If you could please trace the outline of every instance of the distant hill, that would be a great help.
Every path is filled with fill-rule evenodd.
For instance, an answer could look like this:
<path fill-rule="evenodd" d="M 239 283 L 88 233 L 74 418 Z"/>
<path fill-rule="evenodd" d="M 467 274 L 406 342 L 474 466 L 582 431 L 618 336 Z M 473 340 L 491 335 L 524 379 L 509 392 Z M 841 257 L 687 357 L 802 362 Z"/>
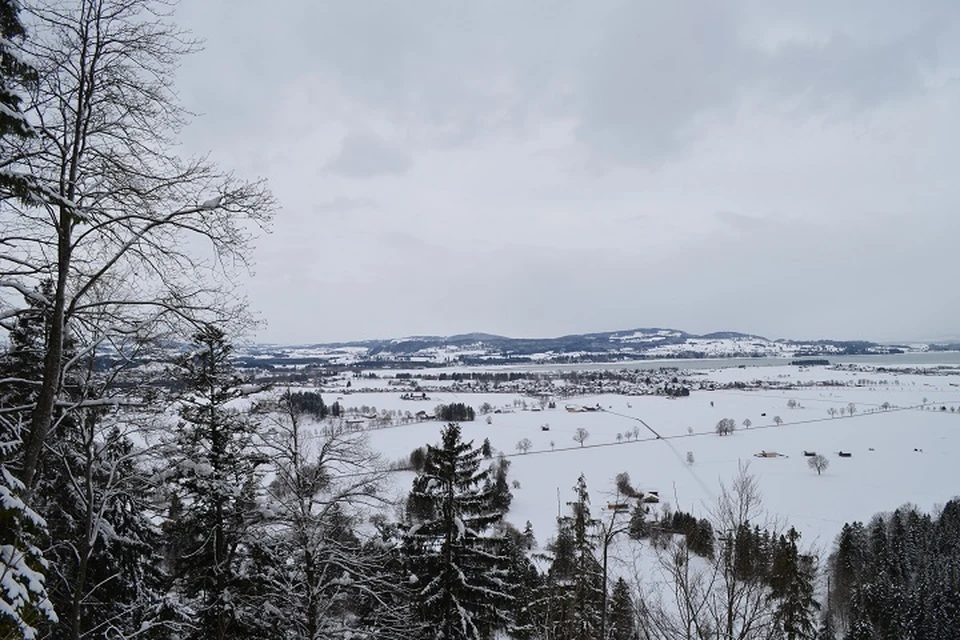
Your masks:
<path fill-rule="evenodd" d="M 261 345 L 244 348 L 241 359 L 262 365 L 305 364 L 310 363 L 347 366 L 427 366 L 493 364 L 604 362 L 650 359 L 701 358 L 801 357 L 862 354 L 886 354 L 938 349 L 937 345 L 891 345 L 859 340 L 842 341 L 834 340 L 797 341 L 786 339 L 772 340 L 762 336 L 730 331 L 722 331 L 699 335 L 675 329 L 653 327 L 619 331 L 567 335 L 550 338 L 514 338 L 484 333 L 471 333 L 448 336 L 415 336 L 400 338 L 289 346 Z"/>

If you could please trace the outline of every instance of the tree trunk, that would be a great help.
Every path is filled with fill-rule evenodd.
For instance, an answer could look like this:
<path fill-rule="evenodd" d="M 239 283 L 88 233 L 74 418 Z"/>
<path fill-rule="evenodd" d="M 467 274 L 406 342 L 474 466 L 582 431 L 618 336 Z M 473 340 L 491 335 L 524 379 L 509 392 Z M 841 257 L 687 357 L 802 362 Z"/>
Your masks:
<path fill-rule="evenodd" d="M 58 245 L 58 269 L 54 303 L 52 311 L 44 361 L 42 384 L 32 416 L 24 454 L 24 460 L 21 476 L 29 498 L 38 479 L 37 471 L 45 440 L 52 423 L 56 399 L 61 384 L 63 349 L 65 330 L 66 286 L 70 267 L 71 247 L 70 227 L 72 214 L 67 207 L 61 205 Z"/>

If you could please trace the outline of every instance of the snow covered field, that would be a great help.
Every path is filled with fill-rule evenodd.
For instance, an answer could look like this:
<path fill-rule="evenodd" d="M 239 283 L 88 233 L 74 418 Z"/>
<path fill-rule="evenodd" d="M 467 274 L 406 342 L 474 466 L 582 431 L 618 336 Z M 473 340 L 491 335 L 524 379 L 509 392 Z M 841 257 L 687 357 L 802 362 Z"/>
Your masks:
<path fill-rule="evenodd" d="M 462 424 L 465 436 L 479 446 L 484 438 L 511 458 L 510 478 L 519 482 L 508 519 L 520 528 L 529 520 L 541 545 L 553 535 L 559 500 L 562 511 L 580 472 L 586 475 L 596 516 L 605 514 L 607 504 L 615 499 L 614 477 L 625 470 L 640 489 L 658 491 L 662 501 L 701 517 L 714 504 L 721 482 L 729 482 L 745 461 L 759 481 L 767 512 L 802 531 L 804 543 L 828 551 L 843 522 L 867 518 L 910 502 L 927 511 L 960 493 L 960 410 L 960 377 L 954 369 L 933 376 L 891 372 L 838 371 L 827 367 L 780 367 L 720 368 L 697 373 L 719 382 L 756 381 L 815 383 L 832 380 L 855 386 L 819 386 L 788 390 L 694 392 L 689 398 L 603 395 L 557 401 L 557 408 L 540 411 L 513 409 L 524 399 L 531 408 L 536 402 L 513 394 L 431 393 L 428 401 L 400 400 L 400 393 L 364 392 L 364 380 L 356 381 L 351 393 L 340 401 L 347 407 L 366 405 L 382 410 L 428 411 L 439 403 L 462 402 L 477 408 L 485 402 L 508 411 Z M 413 448 L 437 441 L 442 424 L 430 421 L 370 430 L 370 443 L 389 461 L 406 459 Z M 830 467 L 819 476 L 809 468 L 803 450 L 819 452 L 828 458 Z M 715 425 L 724 417 L 737 422 L 736 433 L 722 438 L 715 433 Z M 397 496 L 409 489 L 411 473 L 393 473 Z M 600 406 L 604 411 L 571 413 L 565 405 Z M 572 438 L 580 426 L 591 434 L 582 447 Z M 533 445 L 527 454 L 518 453 L 516 444 L 527 437 Z M 782 457 L 756 458 L 762 451 L 782 453 Z M 686 463 L 687 452 L 693 453 L 694 464 Z M 831 418 L 829 408 L 845 413 Z M 839 450 L 853 455 L 840 459 Z M 846 414 L 852 402 L 856 413 Z M 792 399 L 799 407 L 787 407 Z"/>

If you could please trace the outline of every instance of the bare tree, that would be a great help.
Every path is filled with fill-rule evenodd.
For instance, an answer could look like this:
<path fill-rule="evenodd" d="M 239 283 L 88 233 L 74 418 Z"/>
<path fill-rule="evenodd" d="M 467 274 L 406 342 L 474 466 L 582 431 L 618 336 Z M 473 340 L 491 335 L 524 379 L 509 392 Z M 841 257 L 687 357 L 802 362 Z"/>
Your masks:
<path fill-rule="evenodd" d="M 827 411 L 831 418 L 835 417 L 837 414 L 837 409 L 834 407 L 830 407 Z"/>
<path fill-rule="evenodd" d="M 746 418 L 742 423 L 745 428 L 748 429 L 752 426 L 752 421 L 748 418 Z"/>
<path fill-rule="evenodd" d="M 693 465 L 695 461 L 694 455 L 692 451 L 688 451 L 686 455 L 686 461 L 688 465 Z"/>
<path fill-rule="evenodd" d="M 584 442 L 589 438 L 590 434 L 586 429 L 582 427 L 578 427 L 575 432 L 573 436 L 574 441 L 579 443 L 581 447 L 584 446 Z"/>
<path fill-rule="evenodd" d="M 526 454 L 532 447 L 532 441 L 528 438 L 522 438 L 516 445 L 516 450 L 522 454 Z"/>
<path fill-rule="evenodd" d="M 377 455 L 367 446 L 365 434 L 330 428 L 321 437 L 306 431 L 287 393 L 280 397 L 276 412 L 262 435 L 262 447 L 272 461 L 275 478 L 268 488 L 271 516 L 262 523 L 264 538 L 272 539 L 275 562 L 286 570 L 271 572 L 263 599 L 273 607 L 265 607 L 265 615 L 275 612 L 275 624 L 290 638 L 346 637 L 358 631 L 355 609 L 363 603 L 374 611 L 374 620 L 365 620 L 365 632 L 381 637 L 398 638 L 410 631 L 410 618 L 396 597 L 399 588 L 385 569 L 389 547 L 379 543 L 365 545 L 358 533 L 346 535 L 360 521 L 387 505 L 379 490 L 385 473 Z"/>
<path fill-rule="evenodd" d="M 29 491 L 35 482 L 38 460 L 51 427 L 61 383 L 70 362 L 64 362 L 64 337 L 96 329 L 101 343 L 89 345 L 94 351 L 113 336 L 132 336 L 142 341 L 202 320 L 234 323 L 247 317 L 233 289 L 233 276 L 244 271 L 250 256 L 251 231 L 269 220 L 275 204 L 262 183 L 239 181 L 202 158 L 181 160 L 176 154 L 177 137 L 188 117 L 171 88 L 178 61 L 197 49 L 195 42 L 169 22 L 170 7 L 159 0 L 78 0 L 72 4 L 42 0 L 28 7 L 32 31 L 26 56 L 37 69 L 40 83 L 25 111 L 40 134 L 24 142 L 18 151 L 23 168 L 37 184 L 41 199 L 14 208 L 0 223 L 5 242 L 0 257 L 0 299 L 7 302 L 0 318 L 10 320 L 24 310 L 10 305 L 2 291 L 23 291 L 46 279 L 53 281 L 44 368 L 26 439 L 21 475 Z"/>
<path fill-rule="evenodd" d="M 857 409 L 856 405 L 852 402 L 847 405 L 847 411 L 848 415 L 852 416 L 856 413 Z"/>
<path fill-rule="evenodd" d="M 600 638 L 607 637 L 606 629 L 608 620 L 607 589 L 609 566 L 609 550 L 617 535 L 630 529 L 630 518 L 618 521 L 618 516 L 623 512 L 618 509 L 612 509 L 608 520 L 598 519 L 597 523 L 602 551 L 602 572 L 603 582 L 601 610 Z M 620 502 L 621 496 L 618 488 L 616 502 Z"/>
<path fill-rule="evenodd" d="M 738 545 L 734 543 L 737 532 L 756 524 L 771 527 L 776 534 L 776 524 L 764 521 L 760 494 L 754 477 L 749 474 L 749 466 L 742 465 L 730 488 L 723 486 L 712 516 L 714 529 L 721 532 L 718 549 L 713 558 L 706 561 L 695 558 L 682 538 L 671 541 L 660 553 L 655 582 L 670 585 L 670 590 L 656 586 L 644 592 L 638 619 L 643 631 L 642 637 L 652 640 L 692 640 L 704 638 L 716 638 L 726 640 L 748 640 L 772 637 L 774 603 L 770 596 L 770 588 L 765 583 L 738 570 Z"/>
<path fill-rule="evenodd" d="M 795 409 L 799 406 L 797 400 L 796 400 L 792 398 L 787 401 L 787 407 L 791 409 Z"/>
<path fill-rule="evenodd" d="M 736 425 L 735 421 L 731 418 L 724 418 L 719 421 L 716 426 L 716 433 L 721 436 L 728 435 L 732 434 L 736 429 Z"/>
<path fill-rule="evenodd" d="M 774 416 L 773 421 L 775 425 L 779 426 L 783 424 L 783 420 L 779 415 L 775 415 L 777 416 Z"/>
<path fill-rule="evenodd" d="M 821 454 L 816 454 L 808 458 L 808 467 L 817 471 L 818 475 L 821 475 L 823 471 L 827 469 L 829 465 L 829 460 Z"/>

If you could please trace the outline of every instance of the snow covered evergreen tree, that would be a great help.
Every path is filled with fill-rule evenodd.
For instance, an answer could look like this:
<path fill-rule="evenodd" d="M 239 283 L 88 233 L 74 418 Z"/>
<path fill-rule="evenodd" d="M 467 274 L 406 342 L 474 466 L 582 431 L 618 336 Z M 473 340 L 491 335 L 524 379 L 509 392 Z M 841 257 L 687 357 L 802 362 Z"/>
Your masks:
<path fill-rule="evenodd" d="M 509 584 L 509 558 L 505 551 L 505 539 L 492 528 L 504 515 L 503 510 L 495 506 L 495 489 L 485 485 L 490 469 L 481 470 L 481 451 L 473 447 L 472 442 L 462 442 L 460 425 L 451 422 L 442 430 L 440 447 L 428 446 L 427 460 L 423 473 L 414 480 L 409 502 L 419 506 L 412 511 L 406 538 L 407 557 L 417 588 L 417 597 L 422 619 L 430 625 L 437 640 L 470 640 L 486 638 L 509 624 L 514 600 L 513 585 Z"/>
<path fill-rule="evenodd" d="M 840 631 L 847 640 L 881 640 L 907 638 L 929 638 L 937 640 L 956 637 L 956 629 L 960 627 L 960 554 L 957 543 L 960 538 L 960 501 L 952 500 L 946 504 L 936 520 L 909 507 L 896 510 L 892 515 L 875 517 L 866 528 L 856 523 L 844 527 L 831 562 L 831 575 L 835 596 L 832 600 L 837 620 L 845 623 Z"/>
<path fill-rule="evenodd" d="M 639 636 L 636 627 L 635 614 L 635 606 L 631 597 L 628 585 L 623 578 L 619 578 L 615 584 L 612 592 L 609 615 L 609 640 L 638 640 Z"/>
<path fill-rule="evenodd" d="M 597 548 L 596 520 L 590 516 L 590 500 L 585 478 L 581 473 L 574 488 L 576 499 L 570 502 L 571 515 L 558 518 L 558 534 L 550 549 L 553 555 L 551 565 L 547 575 L 547 588 L 538 606 L 546 637 L 562 640 L 589 640 L 599 637 L 605 588 L 602 566 L 596 556 Z"/>
<path fill-rule="evenodd" d="M 568 522 L 573 534 L 576 574 L 573 592 L 574 602 L 572 625 L 574 633 L 572 637 L 578 640 L 587 640 L 598 636 L 604 599 L 603 594 L 606 587 L 603 580 L 602 568 L 596 556 L 597 546 L 596 528 L 598 521 L 592 518 L 590 512 L 590 500 L 585 477 L 582 473 L 574 488 L 576 499 L 571 505 L 573 513 Z"/>
<path fill-rule="evenodd" d="M 0 637 L 9 638 L 21 637 L 30 640 L 37 637 L 38 627 L 57 620 L 53 607 L 48 597 L 45 584 L 45 574 L 48 566 L 38 545 L 45 536 L 46 522 L 21 499 L 25 487 L 9 470 L 4 464 L 0 463 Z M 9 449 L 8 442 L 0 442 L 0 456 Z"/>
<path fill-rule="evenodd" d="M 9 346 L 0 359 L 0 407 L 3 411 L 0 415 L 0 637 L 35 637 L 40 626 L 57 620 L 47 592 L 45 576 L 48 564 L 41 549 L 47 538 L 47 523 L 39 513 L 25 502 L 26 488 L 17 473 L 22 455 L 23 432 L 29 419 L 36 393 L 34 382 L 41 376 L 46 323 L 45 288 L 25 296 L 25 308 L 16 318 L 8 334 Z M 9 22 L 16 19 L 15 5 L 0 0 L 0 17 L 6 38 L 10 35 Z"/>
<path fill-rule="evenodd" d="M 781 535 L 774 547 L 770 575 L 771 597 L 777 601 L 773 613 L 773 621 L 776 628 L 785 640 L 805 640 L 813 637 L 816 629 L 816 613 L 820 607 L 814 596 L 814 576 L 815 570 L 813 558 L 805 554 L 800 554 L 796 542 L 801 536 L 792 526 L 785 535 Z"/>
<path fill-rule="evenodd" d="M 255 425 L 231 403 L 242 395 L 242 380 L 237 376 L 230 360 L 232 348 L 221 329 L 207 325 L 193 336 L 193 351 L 180 359 L 181 376 L 188 389 L 181 401 L 180 418 L 168 454 L 171 459 L 171 480 L 176 500 L 172 504 L 180 513 L 171 513 L 166 526 L 168 553 L 177 589 L 193 608 L 196 625 L 187 636 L 204 640 L 269 636 L 262 613 L 257 607 L 260 573 L 254 570 L 259 542 L 251 534 L 251 525 L 261 519 L 258 501 L 262 493 L 260 467 L 266 460 L 251 446 Z"/>
<path fill-rule="evenodd" d="M 18 0 L 0 0 L 0 200 L 12 197 L 23 199 L 29 195 L 30 179 L 14 169 L 18 159 L 18 153 L 12 150 L 9 142 L 30 138 L 34 134 L 21 109 L 22 98 L 19 92 L 34 83 L 36 75 L 34 70 L 23 61 L 17 46 L 27 35 L 19 16 L 20 4 Z"/>

